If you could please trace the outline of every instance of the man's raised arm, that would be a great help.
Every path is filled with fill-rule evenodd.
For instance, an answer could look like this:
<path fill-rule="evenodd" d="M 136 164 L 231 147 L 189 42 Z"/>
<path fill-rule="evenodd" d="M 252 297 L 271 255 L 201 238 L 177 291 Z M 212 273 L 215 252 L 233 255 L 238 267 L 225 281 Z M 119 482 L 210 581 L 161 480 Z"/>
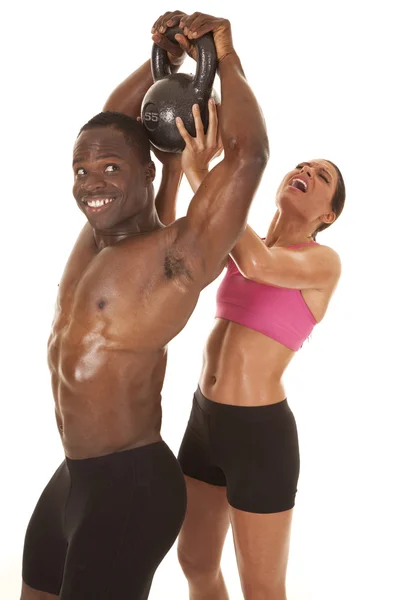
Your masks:
<path fill-rule="evenodd" d="M 220 123 L 221 135 L 225 154 L 224 158 L 206 177 L 190 203 L 186 217 L 176 222 L 179 231 L 175 243 L 187 258 L 189 268 L 194 277 L 204 281 L 204 285 L 214 278 L 219 267 L 245 227 L 249 208 L 259 184 L 269 156 L 268 139 L 263 115 L 256 99 L 245 78 L 239 58 L 234 49 L 229 21 L 197 13 L 181 19 L 181 25 L 188 40 L 198 38 L 211 31 L 216 45 L 222 96 L 222 107 Z M 177 124 L 183 137 L 188 134 L 178 121 Z"/>
<path fill-rule="evenodd" d="M 149 59 L 115 88 L 108 99 L 104 107 L 103 111 L 111 111 L 120 112 L 137 119 L 140 114 L 141 105 L 144 97 L 153 82 L 151 67 L 151 62 Z M 158 34 L 155 28 L 162 18 L 171 18 L 180 19 L 185 14 L 179 11 L 166 14 L 158 19 L 154 25 L 152 30 L 153 34 L 152 39 L 168 52 L 168 57 L 171 67 L 173 73 L 177 71 L 184 60 L 185 56 L 183 50 L 162 36 Z"/>

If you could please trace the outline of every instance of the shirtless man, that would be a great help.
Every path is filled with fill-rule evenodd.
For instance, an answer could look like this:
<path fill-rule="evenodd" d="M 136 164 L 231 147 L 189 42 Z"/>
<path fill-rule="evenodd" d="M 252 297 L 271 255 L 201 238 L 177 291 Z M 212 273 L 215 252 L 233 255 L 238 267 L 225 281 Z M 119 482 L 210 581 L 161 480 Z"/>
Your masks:
<path fill-rule="evenodd" d="M 209 174 L 192 200 L 185 217 L 164 228 L 155 211 L 153 184 L 154 168 L 143 126 L 136 121 L 141 101 L 152 81 L 149 61 L 114 92 L 104 109 L 128 112 L 131 116 L 103 112 L 83 126 L 73 150 L 74 198 L 88 220 L 73 249 L 60 285 L 57 309 L 49 342 L 49 360 L 57 421 L 66 457 L 41 496 L 29 525 L 24 546 L 22 600 L 98 600 L 147 599 L 155 570 L 175 540 L 184 518 L 186 495 L 183 477 L 176 460 L 160 437 L 161 413 L 161 392 L 165 370 L 167 343 L 181 331 L 194 309 L 201 290 L 221 272 L 224 260 L 243 230 L 249 208 L 268 160 L 268 143 L 263 117 L 243 74 L 242 67 L 233 46 L 229 21 L 198 14 L 190 31 L 184 31 L 189 40 L 211 31 L 215 40 L 224 109 L 220 124 L 225 157 Z"/>

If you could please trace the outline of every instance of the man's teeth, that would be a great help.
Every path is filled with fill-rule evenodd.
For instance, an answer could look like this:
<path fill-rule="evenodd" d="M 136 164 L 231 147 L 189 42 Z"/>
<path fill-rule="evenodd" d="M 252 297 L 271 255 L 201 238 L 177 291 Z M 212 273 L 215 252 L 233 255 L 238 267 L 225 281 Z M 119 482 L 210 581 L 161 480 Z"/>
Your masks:
<path fill-rule="evenodd" d="M 88 206 L 92 208 L 96 208 L 101 207 L 110 203 L 115 199 L 112 198 L 105 198 L 107 199 L 88 200 L 87 202 Z"/>

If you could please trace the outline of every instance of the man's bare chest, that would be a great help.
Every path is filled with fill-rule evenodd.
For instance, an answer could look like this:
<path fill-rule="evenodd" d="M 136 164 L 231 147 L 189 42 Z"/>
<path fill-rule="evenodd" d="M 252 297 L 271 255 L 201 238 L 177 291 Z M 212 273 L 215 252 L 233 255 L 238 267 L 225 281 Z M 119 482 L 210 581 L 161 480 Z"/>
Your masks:
<path fill-rule="evenodd" d="M 120 246 L 106 248 L 100 252 L 94 252 L 74 257 L 68 262 L 60 284 L 52 332 L 52 336 L 67 338 L 73 346 L 82 346 L 84 340 L 103 340 L 105 345 L 110 348 L 130 350 L 161 347 L 166 343 L 181 329 L 195 305 L 198 295 L 183 285 L 179 278 L 170 277 L 170 266 L 164 254 L 156 249 L 141 248 L 138 244 L 138 249 Z"/>

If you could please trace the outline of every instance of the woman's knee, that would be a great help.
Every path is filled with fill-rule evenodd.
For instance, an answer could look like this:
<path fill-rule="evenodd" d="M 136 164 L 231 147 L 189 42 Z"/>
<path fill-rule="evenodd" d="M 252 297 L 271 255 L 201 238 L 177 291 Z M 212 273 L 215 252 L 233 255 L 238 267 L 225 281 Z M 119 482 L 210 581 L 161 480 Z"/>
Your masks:
<path fill-rule="evenodd" d="M 248 581 L 242 578 L 242 589 L 245 600 L 287 600 L 285 581 L 276 581 L 270 580 L 258 581 L 249 579 Z"/>
<path fill-rule="evenodd" d="M 206 579 L 208 580 L 217 579 L 220 573 L 220 561 L 212 558 L 208 553 L 191 552 L 179 544 L 178 547 L 178 559 L 185 576 L 190 580 Z"/>

